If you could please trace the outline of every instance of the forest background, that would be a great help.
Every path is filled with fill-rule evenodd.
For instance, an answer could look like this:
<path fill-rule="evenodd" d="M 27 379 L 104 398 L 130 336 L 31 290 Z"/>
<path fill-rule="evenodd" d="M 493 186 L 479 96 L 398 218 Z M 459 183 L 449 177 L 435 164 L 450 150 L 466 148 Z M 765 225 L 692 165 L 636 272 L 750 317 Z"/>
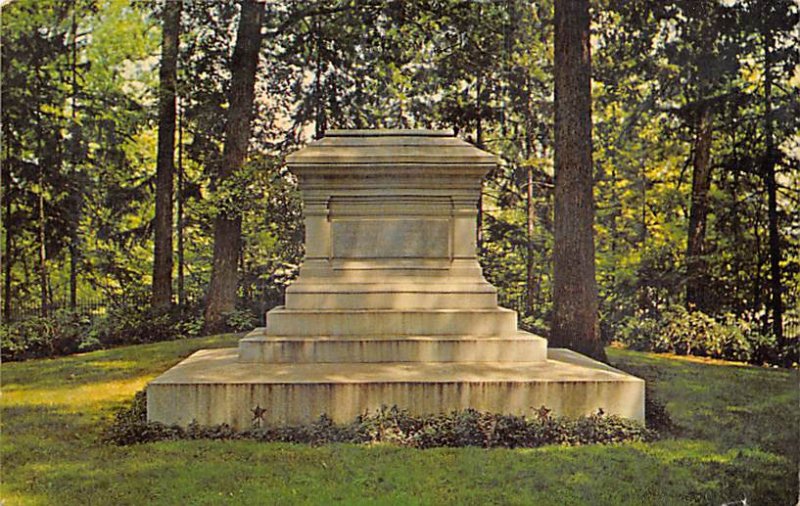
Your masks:
<path fill-rule="evenodd" d="M 553 1 L 343 0 L 262 3 L 256 28 L 245 29 L 240 12 L 256 2 L 111 0 L 15 0 L 2 7 L 2 311 L 2 358 L 18 359 L 201 334 L 208 329 L 207 306 L 218 221 L 240 221 L 234 273 L 235 305 L 222 312 L 222 327 L 241 331 L 256 325 L 266 309 L 281 303 L 284 289 L 296 275 L 302 256 L 303 231 L 296 182 L 284 165 L 285 156 L 331 128 L 445 128 L 502 158 L 500 167 L 486 178 L 480 209 L 479 248 L 485 275 L 500 291 L 501 304 L 519 311 L 523 325 L 546 336 L 552 319 L 553 211 Z M 779 364 L 796 363 L 800 328 L 800 4 L 792 0 L 598 0 L 592 2 L 592 100 L 596 262 L 602 339 L 639 348 Z M 232 171 L 225 140 L 235 99 L 237 56 L 234 45 L 245 33 L 256 52 L 252 125 L 241 167 Z M 164 131 L 163 84 L 168 34 L 174 34 L 174 149 L 169 186 L 158 182 L 159 133 Z M 154 292 L 154 258 L 166 258 L 154 241 L 158 200 L 169 203 L 168 281 Z"/>

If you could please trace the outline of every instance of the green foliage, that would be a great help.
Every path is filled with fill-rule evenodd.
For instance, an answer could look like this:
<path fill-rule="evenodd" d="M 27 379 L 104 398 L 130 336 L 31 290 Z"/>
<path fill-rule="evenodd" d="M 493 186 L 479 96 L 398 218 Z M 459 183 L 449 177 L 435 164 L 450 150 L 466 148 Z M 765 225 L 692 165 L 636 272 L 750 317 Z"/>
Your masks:
<path fill-rule="evenodd" d="M 412 415 L 404 410 L 383 407 L 376 412 L 363 415 L 350 424 L 338 425 L 324 414 L 313 424 L 296 426 L 258 426 L 246 431 L 236 432 L 226 425 L 203 427 L 193 423 L 184 428 L 146 421 L 146 394 L 142 391 L 137 393 L 130 405 L 119 410 L 103 438 L 106 442 L 121 445 L 180 439 L 249 439 L 264 442 L 285 442 L 317 445 L 335 443 L 385 443 L 423 449 L 429 448 L 474 446 L 488 448 L 528 448 L 554 444 L 567 445 L 604 444 L 653 440 L 657 434 L 636 422 L 603 414 L 602 410 L 593 415 L 573 419 L 551 415 L 543 406 L 531 417 L 487 413 L 469 409 L 450 413 L 424 416 Z"/>
<path fill-rule="evenodd" d="M 181 337 L 197 337 L 201 335 L 204 327 L 204 319 L 199 315 L 190 315 L 183 317 L 176 325 L 177 334 Z"/>
<path fill-rule="evenodd" d="M 102 314 L 90 315 L 62 309 L 47 317 L 35 317 L 0 326 L 0 337 L 2 341 L 2 359 L 13 361 L 64 355 L 123 345 L 149 343 L 182 338 L 199 336 L 203 328 L 203 318 L 189 310 L 182 315 L 175 309 L 167 311 L 152 309 L 146 299 L 133 297 L 120 300 L 107 308 Z M 238 331 L 253 328 L 255 318 L 249 310 L 235 312 L 230 315 L 230 327 Z"/>
<path fill-rule="evenodd" d="M 258 324 L 258 318 L 250 309 L 240 309 L 224 315 L 226 325 L 231 331 L 238 332 L 251 330 Z"/>
<path fill-rule="evenodd" d="M 91 326 L 91 321 L 89 317 L 66 310 L 60 310 L 50 317 L 36 317 L 0 326 L 0 346 L 3 360 L 18 360 L 56 356 L 94 349 L 94 342 L 88 334 Z"/>
<path fill-rule="evenodd" d="M 105 345 L 136 344 L 161 341 L 171 339 L 176 336 L 176 330 L 174 326 L 174 316 L 168 312 L 153 310 L 147 305 L 135 302 L 123 302 L 112 307 L 106 314 L 99 318 L 93 330 L 99 341 Z"/>
<path fill-rule="evenodd" d="M 643 315 L 625 319 L 615 330 L 614 339 L 633 349 L 661 352 L 667 352 L 682 355 L 695 355 L 739 361 L 761 362 L 778 358 L 768 353 L 775 348 L 774 340 L 764 336 L 758 329 L 758 324 L 727 314 L 721 319 L 715 319 L 700 311 L 688 311 L 682 306 L 674 306 L 658 316 Z M 789 348 L 786 353 L 793 353 Z"/>
<path fill-rule="evenodd" d="M 695 324 L 720 336 L 708 345 L 710 354 L 760 361 L 792 351 L 776 349 L 775 340 L 762 330 L 769 326 L 764 314 L 769 302 L 769 255 L 766 225 L 768 210 L 764 179 L 765 139 L 764 55 L 767 32 L 788 41 L 800 15 L 797 6 L 785 1 L 746 0 L 739 2 L 692 1 L 604 0 L 598 7 L 598 48 L 593 52 L 595 161 L 597 169 L 597 258 L 604 332 L 609 338 L 615 328 L 629 324 L 636 328 L 635 318 L 655 318 L 673 305 L 685 304 L 684 294 L 691 269 L 687 269 L 686 248 L 697 118 L 703 110 L 712 113 L 711 184 L 708 194 L 708 222 L 705 228 L 705 252 L 699 260 L 703 265 L 704 311 L 725 329 L 699 317 Z M 798 305 L 793 273 L 798 270 L 792 251 L 797 249 L 791 223 L 797 223 L 796 202 L 798 170 L 793 138 L 798 130 L 797 115 L 790 118 L 773 111 L 775 142 L 784 146 L 777 155 L 778 169 L 788 184 L 786 193 L 778 201 L 783 268 L 784 308 Z M 789 43 L 784 48 L 773 48 L 772 80 L 783 82 L 771 97 L 772 107 L 785 112 L 798 110 L 795 70 L 800 57 L 797 44 Z M 674 328 L 676 334 L 691 336 L 691 329 Z"/>

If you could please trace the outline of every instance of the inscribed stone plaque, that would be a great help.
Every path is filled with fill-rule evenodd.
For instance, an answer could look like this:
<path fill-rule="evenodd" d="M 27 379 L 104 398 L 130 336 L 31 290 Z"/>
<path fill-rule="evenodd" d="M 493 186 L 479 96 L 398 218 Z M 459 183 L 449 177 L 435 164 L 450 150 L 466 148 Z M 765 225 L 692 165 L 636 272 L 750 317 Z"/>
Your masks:
<path fill-rule="evenodd" d="M 444 219 L 387 219 L 365 220 L 332 220 L 333 250 L 333 257 L 341 259 L 419 258 L 446 258 L 450 256 L 449 234 L 450 222 Z"/>

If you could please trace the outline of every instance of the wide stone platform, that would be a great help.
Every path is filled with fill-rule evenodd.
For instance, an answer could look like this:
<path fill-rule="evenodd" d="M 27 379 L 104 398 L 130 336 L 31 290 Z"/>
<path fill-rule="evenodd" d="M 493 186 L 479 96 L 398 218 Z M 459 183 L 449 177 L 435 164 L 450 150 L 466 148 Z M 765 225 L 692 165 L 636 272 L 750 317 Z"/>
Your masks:
<path fill-rule="evenodd" d="M 260 420 L 269 423 L 306 423 L 326 414 L 338 422 L 349 422 L 367 411 L 394 405 L 420 415 L 469 408 L 504 413 L 524 414 L 543 405 L 563 415 L 587 415 L 601 408 L 607 413 L 640 420 L 644 418 L 644 381 L 567 350 L 548 350 L 546 339 L 517 329 L 517 313 L 497 306 L 497 291 L 483 276 L 476 253 L 476 220 L 481 178 L 496 165 L 497 159 L 446 132 L 393 130 L 387 131 L 335 131 L 287 158 L 288 167 L 298 178 L 305 212 L 305 257 L 297 280 L 286 290 L 286 305 L 269 310 L 265 328 L 256 329 L 240 341 L 237 349 L 199 351 L 162 375 L 148 385 L 148 419 L 169 424 L 227 424 L 240 429 L 251 427 L 254 409 L 265 410 Z"/>
<path fill-rule="evenodd" d="M 236 348 L 198 351 L 152 382 L 148 388 L 148 412 L 151 420 L 182 425 L 195 421 L 201 425 L 228 424 L 237 429 L 252 428 L 254 406 L 266 409 L 264 421 L 276 424 L 309 423 L 325 413 L 338 423 L 347 423 L 369 410 L 374 412 L 382 406 L 396 405 L 417 414 L 435 413 L 468 408 L 508 414 L 528 414 L 543 405 L 563 415 L 577 416 L 595 412 L 600 408 L 607 412 L 638 420 L 644 420 L 644 381 L 568 350 L 549 349 L 549 360 L 531 363 L 517 362 L 471 362 L 285 363 L 269 365 L 239 362 Z"/>

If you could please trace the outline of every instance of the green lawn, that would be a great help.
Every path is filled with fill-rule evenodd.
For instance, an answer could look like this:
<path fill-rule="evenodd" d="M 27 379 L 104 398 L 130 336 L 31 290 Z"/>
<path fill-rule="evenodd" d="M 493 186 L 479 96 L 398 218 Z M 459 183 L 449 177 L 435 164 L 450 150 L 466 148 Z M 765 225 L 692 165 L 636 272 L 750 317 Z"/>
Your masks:
<path fill-rule="evenodd" d="M 676 436 L 655 443 L 609 446 L 551 447 L 529 450 L 487 450 L 476 448 L 420 450 L 387 446 L 334 445 L 317 447 L 235 441 L 183 441 L 121 447 L 106 446 L 97 441 L 112 414 L 155 376 L 197 348 L 234 346 L 238 336 L 216 336 L 207 338 L 128 347 L 56 359 L 2 365 L 2 473 L 1 498 L 4 504 L 110 505 L 129 504 L 533 504 L 659 504 L 718 504 L 747 498 L 749 504 L 789 505 L 797 502 L 800 403 L 797 372 L 609 349 L 610 360 L 649 379 L 657 397 L 664 401 L 678 427 Z"/>

